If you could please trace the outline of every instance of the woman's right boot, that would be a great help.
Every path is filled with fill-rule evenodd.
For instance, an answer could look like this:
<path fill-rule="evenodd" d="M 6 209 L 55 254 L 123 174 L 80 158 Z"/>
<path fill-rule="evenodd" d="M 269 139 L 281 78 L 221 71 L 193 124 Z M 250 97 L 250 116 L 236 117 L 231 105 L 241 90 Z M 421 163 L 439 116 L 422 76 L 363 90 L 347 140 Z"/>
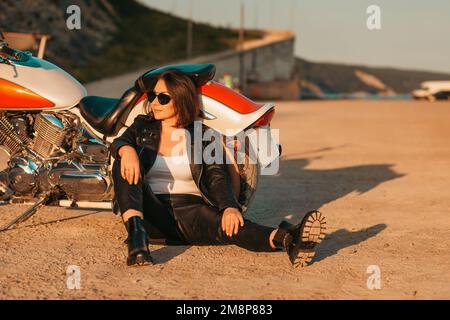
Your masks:
<path fill-rule="evenodd" d="M 134 216 L 129 219 L 125 223 L 128 233 L 128 237 L 126 241 L 128 245 L 128 252 L 127 265 L 148 265 L 153 263 L 148 246 L 148 236 L 144 226 L 142 218 L 138 216 Z"/>
<path fill-rule="evenodd" d="M 304 267 L 310 264 L 315 254 L 315 247 L 326 237 L 326 225 L 325 216 L 320 212 L 316 210 L 308 212 L 299 224 L 293 225 L 286 221 L 281 222 L 272 242 L 278 248 L 286 250 L 293 267 Z"/>

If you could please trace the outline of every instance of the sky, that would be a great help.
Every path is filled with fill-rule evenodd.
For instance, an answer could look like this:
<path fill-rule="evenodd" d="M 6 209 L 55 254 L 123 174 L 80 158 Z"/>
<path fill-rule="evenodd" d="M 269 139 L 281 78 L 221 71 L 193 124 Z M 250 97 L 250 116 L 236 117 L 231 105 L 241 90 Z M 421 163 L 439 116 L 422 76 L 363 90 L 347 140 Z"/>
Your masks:
<path fill-rule="evenodd" d="M 450 73 L 450 0 L 273 0 L 138 0 L 148 6 L 186 18 L 189 14 L 189 2 L 192 2 L 192 16 L 195 21 L 204 22 L 214 25 L 237 28 L 240 24 L 240 3 L 244 1 L 245 13 L 245 27 L 261 29 L 284 29 L 293 31 L 296 35 L 295 55 L 316 62 L 333 62 L 405 69 L 424 70 Z M 369 30 L 366 24 L 369 14 L 365 12 L 370 5 L 378 5 L 381 10 L 381 30 Z"/>

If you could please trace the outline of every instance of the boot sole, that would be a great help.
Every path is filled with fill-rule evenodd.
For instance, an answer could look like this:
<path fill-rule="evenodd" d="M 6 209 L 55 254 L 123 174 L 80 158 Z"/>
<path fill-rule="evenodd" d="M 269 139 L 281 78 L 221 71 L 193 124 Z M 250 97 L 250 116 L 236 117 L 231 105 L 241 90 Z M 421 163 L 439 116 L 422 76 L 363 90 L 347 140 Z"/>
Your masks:
<path fill-rule="evenodd" d="M 134 256 L 130 258 L 127 259 L 127 265 L 130 266 L 141 266 L 152 265 L 154 264 L 152 259 L 150 255 L 144 252 L 145 253 L 138 253 Z"/>
<path fill-rule="evenodd" d="M 296 248 L 297 252 L 294 261 L 291 261 L 294 268 L 302 268 L 308 266 L 311 262 L 315 254 L 315 246 L 323 241 L 326 235 L 326 221 L 325 216 L 320 212 L 315 210 L 307 213 L 303 219 L 301 226 Z"/>

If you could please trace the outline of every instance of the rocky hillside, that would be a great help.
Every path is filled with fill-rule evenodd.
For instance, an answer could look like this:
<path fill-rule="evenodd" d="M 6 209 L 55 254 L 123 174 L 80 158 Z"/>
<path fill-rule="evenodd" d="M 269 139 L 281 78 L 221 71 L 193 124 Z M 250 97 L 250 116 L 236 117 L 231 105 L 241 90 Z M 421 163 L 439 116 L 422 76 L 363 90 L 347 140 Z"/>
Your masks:
<path fill-rule="evenodd" d="M 37 0 L 1 0 L 0 5 L 0 27 L 2 31 L 49 34 L 52 38 L 47 42 L 46 59 L 62 66 L 70 72 L 75 73 L 79 76 L 84 67 L 88 66 L 92 57 L 101 53 L 102 49 L 113 37 L 118 28 L 118 21 L 115 17 L 116 13 L 107 1 L 59 1 Z M 66 20 L 69 16 L 66 12 L 67 7 L 72 4 L 77 4 L 81 10 L 81 30 L 69 30 L 66 25 Z"/>
<path fill-rule="evenodd" d="M 342 93 L 362 96 L 374 94 L 389 96 L 399 94 L 406 94 L 419 87 L 421 82 L 429 80 L 450 80 L 450 74 L 396 69 L 392 68 L 377 68 L 358 65 L 351 65 L 328 63 L 316 63 L 300 58 L 296 58 L 296 73 L 301 81 L 303 97 L 315 97 L 328 94 L 335 94 Z"/>
<path fill-rule="evenodd" d="M 49 34 L 51 38 L 47 45 L 46 58 L 64 68 L 83 82 L 89 81 L 152 66 L 186 57 L 186 20 L 148 8 L 133 0 L 0 0 L 0 30 L 12 32 L 28 32 Z M 209 25 L 193 23 L 193 56 L 223 50 L 235 45 L 238 37 L 237 32 L 233 30 L 213 27 Z M 70 14 L 66 13 L 67 7 L 74 4 L 81 8 L 81 30 L 69 30 L 65 24 Z M 248 32 L 246 38 L 260 37 L 258 32 Z"/>

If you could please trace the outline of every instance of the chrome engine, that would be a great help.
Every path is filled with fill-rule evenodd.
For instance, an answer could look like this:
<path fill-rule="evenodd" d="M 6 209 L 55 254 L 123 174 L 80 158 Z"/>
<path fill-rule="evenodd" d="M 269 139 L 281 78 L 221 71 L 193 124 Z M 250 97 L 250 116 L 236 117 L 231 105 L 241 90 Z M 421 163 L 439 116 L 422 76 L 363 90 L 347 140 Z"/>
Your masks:
<path fill-rule="evenodd" d="M 43 157 L 48 158 L 60 155 L 66 152 L 63 147 L 66 141 L 66 134 L 68 131 L 64 124 L 62 120 L 53 115 L 49 114 L 38 114 L 35 118 L 34 127 L 35 137 L 33 143 L 33 150 Z"/>
<path fill-rule="evenodd" d="M 24 198 L 35 198 L 49 191 L 56 192 L 59 199 L 68 199 L 74 201 L 92 201 L 111 200 L 113 193 L 112 180 L 108 172 L 108 146 L 85 129 L 76 115 L 67 111 L 62 112 L 22 113 L 0 114 L 0 148 L 4 149 L 9 156 L 6 170 L 0 172 L 0 199 L 6 200 Z"/>

